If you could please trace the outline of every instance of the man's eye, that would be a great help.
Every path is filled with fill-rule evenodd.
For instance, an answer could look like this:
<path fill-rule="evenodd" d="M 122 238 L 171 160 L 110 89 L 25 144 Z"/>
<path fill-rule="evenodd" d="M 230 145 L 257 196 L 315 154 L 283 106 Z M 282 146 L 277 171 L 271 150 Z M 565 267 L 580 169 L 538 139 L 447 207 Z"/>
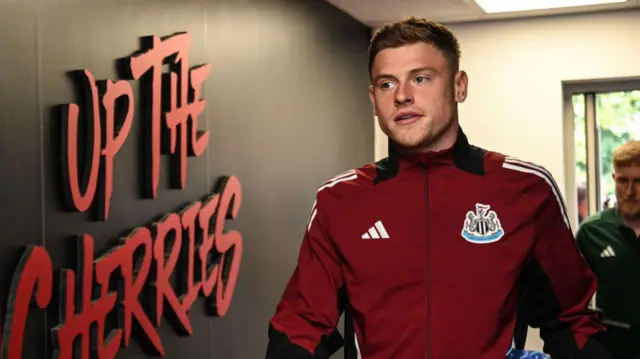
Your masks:
<path fill-rule="evenodd" d="M 416 82 L 421 83 L 428 81 L 428 78 L 425 76 L 417 76 L 415 80 Z"/>
<path fill-rule="evenodd" d="M 389 89 L 393 87 L 393 83 L 391 82 L 384 82 L 380 84 L 379 87 L 384 90 Z"/>

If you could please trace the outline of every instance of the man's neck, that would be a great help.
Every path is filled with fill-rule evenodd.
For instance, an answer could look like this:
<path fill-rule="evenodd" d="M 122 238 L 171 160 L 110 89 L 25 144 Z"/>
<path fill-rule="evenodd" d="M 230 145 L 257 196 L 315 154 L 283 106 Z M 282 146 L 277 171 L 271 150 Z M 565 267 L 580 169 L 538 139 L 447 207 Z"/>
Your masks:
<path fill-rule="evenodd" d="M 401 149 L 400 152 L 411 153 L 422 153 L 435 152 L 447 150 L 453 147 L 457 139 L 458 134 L 459 126 L 457 119 L 455 119 L 444 132 L 438 136 L 438 138 L 429 145 L 412 150 Z"/>
<path fill-rule="evenodd" d="M 621 214 L 621 215 L 626 226 L 630 227 L 631 228 L 635 231 L 636 235 L 640 235 L 640 217 L 632 217 L 626 216 Z"/>

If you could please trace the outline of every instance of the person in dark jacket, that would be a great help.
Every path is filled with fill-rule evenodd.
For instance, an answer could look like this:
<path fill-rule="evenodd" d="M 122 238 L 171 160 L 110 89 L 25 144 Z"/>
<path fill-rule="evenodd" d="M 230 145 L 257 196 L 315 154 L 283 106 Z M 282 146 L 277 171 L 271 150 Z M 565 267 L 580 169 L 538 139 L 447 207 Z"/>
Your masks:
<path fill-rule="evenodd" d="M 610 358 L 596 337 L 604 330 L 595 313 L 587 309 L 597 281 L 577 249 L 560 191 L 550 173 L 543 167 L 471 145 L 459 124 L 457 106 L 467 98 L 468 76 L 459 69 L 460 52 L 457 40 L 445 26 L 420 19 L 410 18 L 383 27 L 372 36 L 369 55 L 370 95 L 380 126 L 392 141 L 389 158 L 344 173 L 324 182 L 318 189 L 302 243 L 297 266 L 270 322 L 267 359 L 327 359 L 344 344 L 336 327 L 341 313 L 348 307 L 350 314 L 346 319 L 354 332 L 353 358 L 380 359 L 502 359 L 512 346 L 521 286 L 529 289 L 527 324 L 540 328 L 546 351 L 555 359 L 605 359 Z"/>
<path fill-rule="evenodd" d="M 595 304 L 603 313 L 606 319 L 625 324 L 621 326 L 611 326 L 604 337 L 605 344 L 615 359 L 631 359 L 640 358 L 640 141 L 631 141 L 622 145 L 614 152 L 613 157 L 616 205 L 586 219 L 579 229 L 577 236 L 577 243 L 587 261 L 598 278 L 598 286 Z"/>

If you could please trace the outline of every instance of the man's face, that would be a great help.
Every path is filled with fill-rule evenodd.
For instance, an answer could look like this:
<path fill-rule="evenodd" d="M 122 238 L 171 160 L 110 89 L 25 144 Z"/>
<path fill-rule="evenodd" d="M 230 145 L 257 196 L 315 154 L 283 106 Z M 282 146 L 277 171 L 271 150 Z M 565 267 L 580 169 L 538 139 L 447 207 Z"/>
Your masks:
<path fill-rule="evenodd" d="M 447 59 L 439 49 L 432 45 L 422 42 L 383 50 L 375 58 L 372 67 L 370 97 L 381 128 L 398 146 L 412 150 L 420 150 L 429 147 L 452 125 L 457 113 L 456 103 L 465 101 L 467 91 L 467 75 L 463 72 L 454 73 Z"/>
<path fill-rule="evenodd" d="M 580 217 L 585 218 L 587 217 L 588 208 L 586 199 L 584 199 L 578 202 L 578 213 Z"/>
<path fill-rule="evenodd" d="M 614 170 L 613 176 L 616 188 L 616 195 L 618 208 L 622 215 L 629 218 L 640 218 L 640 165 L 633 165 L 615 167 Z"/>

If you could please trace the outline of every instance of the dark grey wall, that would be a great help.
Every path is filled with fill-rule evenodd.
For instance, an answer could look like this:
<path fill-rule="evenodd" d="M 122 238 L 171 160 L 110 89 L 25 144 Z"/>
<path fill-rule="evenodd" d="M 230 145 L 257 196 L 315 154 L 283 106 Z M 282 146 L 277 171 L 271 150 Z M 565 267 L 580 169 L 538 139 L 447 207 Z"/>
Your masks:
<path fill-rule="evenodd" d="M 367 94 L 366 52 L 369 30 L 322 0 L 199 1 L 195 0 L 4 0 L 0 4 L 0 196 L 0 216 L 4 230 L 0 242 L 0 290 L 3 313 L 11 277 L 22 249 L 27 245 L 43 245 L 49 251 L 56 269 L 67 267 L 70 260 L 66 242 L 71 235 L 86 233 L 94 235 L 98 253 L 110 248 L 114 239 L 136 227 L 150 224 L 162 214 L 177 210 L 210 192 L 218 176 L 237 175 L 243 186 L 243 201 L 238 218 L 228 228 L 241 230 L 244 241 L 243 259 L 234 298 L 226 318 L 206 317 L 199 302 L 191 310 L 194 337 L 179 337 L 163 322 L 160 330 L 169 358 L 261 358 L 266 346 L 268 321 L 297 260 L 298 250 L 317 186 L 326 178 L 373 160 L 373 125 Z M 200 121 L 201 127 L 212 132 L 208 150 L 202 157 L 189 159 L 188 182 L 184 190 L 170 189 L 166 179 L 167 166 L 164 161 L 157 199 L 142 199 L 136 186 L 141 175 L 137 159 L 141 132 L 136 123 L 115 161 L 111 215 L 107 222 L 93 221 L 83 214 L 63 211 L 60 201 L 59 123 L 50 114 L 55 105 L 75 102 L 73 85 L 65 73 L 74 70 L 89 69 L 97 79 L 117 79 L 113 61 L 139 50 L 138 37 L 149 35 L 164 36 L 187 30 L 192 35 L 191 66 L 210 62 L 214 67 L 206 83 L 207 112 Z M 47 329 L 56 324 L 56 308 L 50 308 L 47 317 L 40 309 L 30 311 L 23 358 L 50 358 L 51 346 Z M 120 352 L 117 358 L 139 358 L 144 355 L 136 343 Z M 131 82 L 137 95 L 137 81 Z"/>

